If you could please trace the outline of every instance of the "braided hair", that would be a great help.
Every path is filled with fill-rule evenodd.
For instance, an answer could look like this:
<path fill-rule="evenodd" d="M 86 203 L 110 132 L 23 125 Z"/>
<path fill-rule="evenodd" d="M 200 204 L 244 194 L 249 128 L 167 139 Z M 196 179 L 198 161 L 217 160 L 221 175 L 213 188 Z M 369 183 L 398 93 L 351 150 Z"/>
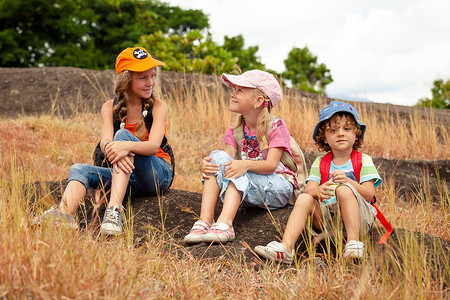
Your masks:
<path fill-rule="evenodd" d="M 113 108 L 113 113 L 116 114 L 121 122 L 124 123 L 127 118 L 127 113 L 128 93 L 131 87 L 131 84 L 134 73 L 133 71 L 125 70 L 119 74 L 118 77 L 115 90 L 115 94 L 118 99 L 118 103 Z M 138 121 L 135 132 L 135 136 L 140 140 L 144 140 L 146 136 L 146 129 L 145 124 L 144 117 L 142 114 Z M 144 111 L 148 111 L 150 107 L 154 104 L 155 98 L 153 92 L 149 98 L 143 100 Z"/>

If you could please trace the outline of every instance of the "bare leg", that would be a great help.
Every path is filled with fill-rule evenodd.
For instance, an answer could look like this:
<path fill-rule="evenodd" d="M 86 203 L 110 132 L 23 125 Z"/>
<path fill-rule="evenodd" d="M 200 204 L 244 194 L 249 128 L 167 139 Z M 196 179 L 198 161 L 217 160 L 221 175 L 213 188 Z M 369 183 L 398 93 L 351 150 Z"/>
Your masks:
<path fill-rule="evenodd" d="M 110 202 L 108 203 L 108 207 L 117 206 L 122 204 L 126 191 L 129 181 L 131 173 L 125 173 L 121 170 L 115 165 L 113 167 L 113 171 L 111 187 L 111 191 Z M 134 158 L 129 155 L 130 162 L 134 163 Z"/>
<path fill-rule="evenodd" d="M 83 200 L 86 194 L 86 187 L 80 182 L 76 180 L 71 180 L 68 184 L 65 190 L 61 201 L 59 207 L 60 211 L 66 214 L 70 214 L 70 215 L 74 214 Z"/>
<path fill-rule="evenodd" d="M 289 254 L 294 247 L 295 243 L 304 229 L 306 225 L 308 215 L 313 215 L 313 224 L 315 228 L 321 228 L 323 225 L 320 207 L 319 203 L 311 196 L 308 194 L 301 194 L 297 199 L 293 210 L 289 217 L 283 237 L 282 242 Z"/>
<path fill-rule="evenodd" d="M 203 188 L 201 208 L 200 219 L 210 224 L 214 223 L 214 213 L 220 191 L 220 188 L 218 184 L 215 176 L 210 176 L 210 179 L 205 179 Z"/>
<path fill-rule="evenodd" d="M 222 211 L 218 218 L 217 222 L 224 223 L 231 227 L 235 217 L 241 201 L 242 196 L 242 192 L 237 189 L 233 182 L 230 182 L 225 193 L 224 201 Z"/>
<path fill-rule="evenodd" d="M 351 189 L 345 186 L 339 186 L 336 190 L 337 199 L 344 224 L 346 229 L 347 235 L 347 240 L 354 240 L 359 241 L 360 216 L 359 211 L 359 205 L 356 198 Z"/>

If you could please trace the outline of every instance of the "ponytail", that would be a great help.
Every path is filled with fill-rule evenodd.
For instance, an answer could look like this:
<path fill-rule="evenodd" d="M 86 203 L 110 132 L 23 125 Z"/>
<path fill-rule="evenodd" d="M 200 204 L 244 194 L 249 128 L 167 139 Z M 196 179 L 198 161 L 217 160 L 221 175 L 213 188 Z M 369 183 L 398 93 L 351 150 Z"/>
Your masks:
<path fill-rule="evenodd" d="M 136 126 L 135 133 L 136 138 L 140 140 L 144 140 L 146 136 L 147 132 L 147 130 L 145 124 L 145 120 L 144 112 L 148 112 L 149 108 L 154 104 L 154 98 L 153 93 L 152 93 L 151 97 L 143 100 L 143 104 L 144 108 L 140 118 Z"/>

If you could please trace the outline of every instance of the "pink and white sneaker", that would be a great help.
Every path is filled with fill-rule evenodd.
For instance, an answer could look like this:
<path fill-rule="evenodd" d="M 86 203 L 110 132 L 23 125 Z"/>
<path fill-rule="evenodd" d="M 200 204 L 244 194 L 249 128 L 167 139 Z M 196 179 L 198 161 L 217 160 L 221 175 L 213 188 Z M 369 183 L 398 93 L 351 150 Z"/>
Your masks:
<path fill-rule="evenodd" d="M 203 242 L 203 237 L 208 231 L 211 227 L 211 225 L 206 222 L 202 220 L 199 220 L 195 222 L 188 235 L 185 236 L 183 241 L 186 243 L 198 243 Z"/>
<path fill-rule="evenodd" d="M 224 243 L 232 241 L 235 239 L 235 232 L 233 228 L 224 223 L 216 223 L 211 226 L 211 227 L 208 232 L 204 235 L 203 236 L 203 241 L 206 242 L 211 242 Z"/>

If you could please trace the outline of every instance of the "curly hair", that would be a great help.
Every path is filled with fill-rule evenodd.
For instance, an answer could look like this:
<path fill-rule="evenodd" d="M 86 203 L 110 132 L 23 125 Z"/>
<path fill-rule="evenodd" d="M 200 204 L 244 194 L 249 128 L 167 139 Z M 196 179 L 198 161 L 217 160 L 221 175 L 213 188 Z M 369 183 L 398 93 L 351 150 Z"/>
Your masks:
<path fill-rule="evenodd" d="M 118 104 L 113 107 L 113 113 L 116 114 L 121 122 L 125 122 L 127 117 L 127 113 L 128 93 L 131 87 L 131 83 L 135 72 L 127 70 L 125 70 L 118 75 L 116 86 L 115 89 L 115 94 L 118 99 Z M 138 139 L 143 140 L 146 135 L 146 130 L 144 118 L 142 114 L 136 126 L 135 135 Z M 143 99 L 144 110 L 148 110 L 153 104 L 155 99 L 153 91 L 151 95 L 148 99 Z M 158 74 L 158 67 L 157 72 Z"/>
<path fill-rule="evenodd" d="M 355 120 L 353 115 L 351 113 L 343 112 L 337 112 L 330 118 L 322 122 L 319 127 L 319 132 L 316 137 L 317 141 L 315 143 L 319 151 L 328 152 L 332 150 L 328 143 L 325 142 L 325 132 L 330 128 L 330 124 L 333 119 L 335 123 L 340 128 L 340 121 L 343 116 L 347 116 L 347 125 L 353 125 L 355 129 L 356 139 L 355 143 L 353 145 L 353 149 L 356 150 L 362 146 L 363 142 L 363 137 L 361 127 Z"/>

